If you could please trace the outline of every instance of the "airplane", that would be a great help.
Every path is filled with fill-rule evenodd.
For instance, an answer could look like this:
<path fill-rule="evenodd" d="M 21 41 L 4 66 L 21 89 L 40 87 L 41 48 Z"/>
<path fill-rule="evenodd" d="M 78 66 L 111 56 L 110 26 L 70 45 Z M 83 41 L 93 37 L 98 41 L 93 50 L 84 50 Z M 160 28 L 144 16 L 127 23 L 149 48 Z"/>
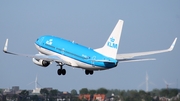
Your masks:
<path fill-rule="evenodd" d="M 45 35 L 38 38 L 35 42 L 35 46 L 39 52 L 38 54 L 33 55 L 25 54 L 21 54 L 13 52 L 11 52 L 7 50 L 8 46 L 8 39 L 6 39 L 5 45 L 3 51 L 8 54 L 15 55 L 23 56 L 32 58 L 33 63 L 40 66 L 45 67 L 49 66 L 52 62 L 58 63 L 56 65 L 61 67 L 57 70 L 57 75 L 65 75 L 67 70 L 63 69 L 64 64 L 73 67 L 84 69 L 86 75 L 91 75 L 95 72 L 93 71 L 105 70 L 113 68 L 117 66 L 119 62 L 127 62 L 140 61 L 155 60 L 153 59 L 137 59 L 136 57 L 155 54 L 167 52 L 172 51 L 175 45 L 177 38 L 175 38 L 172 44 L 168 49 L 152 51 L 122 54 L 117 54 L 118 51 L 121 34 L 124 21 L 123 20 L 119 20 L 116 25 L 103 47 L 95 49 L 92 49 L 74 42 L 75 41 L 70 41 L 65 39 L 50 35 Z"/>

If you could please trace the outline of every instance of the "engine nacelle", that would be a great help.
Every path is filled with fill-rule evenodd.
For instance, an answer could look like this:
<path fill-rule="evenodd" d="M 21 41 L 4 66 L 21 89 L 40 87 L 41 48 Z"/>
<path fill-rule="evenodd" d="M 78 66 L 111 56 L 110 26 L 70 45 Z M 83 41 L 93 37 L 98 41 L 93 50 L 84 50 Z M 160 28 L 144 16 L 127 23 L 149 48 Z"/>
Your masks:
<path fill-rule="evenodd" d="M 35 63 L 37 65 L 44 67 L 45 67 L 49 66 L 50 62 L 45 60 L 39 60 L 34 58 L 32 59 L 33 63 Z"/>

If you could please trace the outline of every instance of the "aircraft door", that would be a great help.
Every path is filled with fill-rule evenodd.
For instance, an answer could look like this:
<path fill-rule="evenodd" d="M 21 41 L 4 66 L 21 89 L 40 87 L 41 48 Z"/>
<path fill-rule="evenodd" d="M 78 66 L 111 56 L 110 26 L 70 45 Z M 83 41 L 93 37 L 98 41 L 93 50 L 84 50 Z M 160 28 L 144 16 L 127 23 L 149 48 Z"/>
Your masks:
<path fill-rule="evenodd" d="M 94 65 L 95 67 L 94 62 L 96 58 L 96 56 L 93 56 L 92 59 L 91 63 L 93 67 Z"/>
<path fill-rule="evenodd" d="M 62 48 L 61 53 L 63 56 L 64 52 L 64 48 Z"/>

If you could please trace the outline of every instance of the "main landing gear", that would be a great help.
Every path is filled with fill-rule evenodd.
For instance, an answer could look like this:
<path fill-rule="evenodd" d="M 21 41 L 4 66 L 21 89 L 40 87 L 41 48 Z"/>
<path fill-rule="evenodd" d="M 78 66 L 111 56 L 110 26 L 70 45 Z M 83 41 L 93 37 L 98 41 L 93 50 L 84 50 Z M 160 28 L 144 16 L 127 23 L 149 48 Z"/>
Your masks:
<path fill-rule="evenodd" d="M 89 70 L 85 70 L 85 74 L 88 75 L 90 74 L 91 76 L 93 73 L 93 71 Z"/>
<path fill-rule="evenodd" d="M 63 69 L 63 65 L 65 64 L 62 63 L 57 63 L 59 64 L 56 66 L 60 66 L 60 69 L 57 70 L 57 74 L 60 75 L 66 75 L 66 71 L 67 70 Z M 85 74 L 87 75 L 91 75 L 95 72 L 92 70 L 85 70 Z"/>
<path fill-rule="evenodd" d="M 62 68 L 63 66 L 64 65 L 59 65 L 60 67 L 61 68 L 57 70 L 57 74 L 60 75 L 65 75 L 66 74 L 66 70 Z"/>

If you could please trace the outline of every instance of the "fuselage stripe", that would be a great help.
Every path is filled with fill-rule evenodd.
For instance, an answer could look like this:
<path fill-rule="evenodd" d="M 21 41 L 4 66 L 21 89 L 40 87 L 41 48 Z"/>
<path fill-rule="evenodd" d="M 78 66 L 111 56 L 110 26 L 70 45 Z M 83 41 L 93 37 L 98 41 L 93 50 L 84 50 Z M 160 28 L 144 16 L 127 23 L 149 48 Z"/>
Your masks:
<path fill-rule="evenodd" d="M 71 58 L 76 60 L 87 64 L 95 66 L 92 64 L 92 61 L 95 62 L 92 60 L 91 60 L 88 58 L 83 57 L 72 53 L 66 51 L 59 48 L 55 48 L 54 46 L 45 44 L 45 45 L 50 47 L 51 48 L 47 48 L 41 45 L 41 46 L 37 44 L 35 44 L 42 48 L 47 49 L 45 50 L 49 50 L 58 54 Z M 89 60 L 90 62 L 83 61 L 80 59 L 73 57 L 71 57 L 65 54 L 65 53 L 73 55 L 80 58 Z M 54 49 L 59 50 L 64 52 L 64 54 L 60 54 L 62 53 L 58 51 L 56 51 Z M 96 64 L 96 66 L 101 67 L 103 66 Z M 52 47 L 53 49 L 51 49 Z M 104 68 L 106 68 L 105 66 Z"/>

